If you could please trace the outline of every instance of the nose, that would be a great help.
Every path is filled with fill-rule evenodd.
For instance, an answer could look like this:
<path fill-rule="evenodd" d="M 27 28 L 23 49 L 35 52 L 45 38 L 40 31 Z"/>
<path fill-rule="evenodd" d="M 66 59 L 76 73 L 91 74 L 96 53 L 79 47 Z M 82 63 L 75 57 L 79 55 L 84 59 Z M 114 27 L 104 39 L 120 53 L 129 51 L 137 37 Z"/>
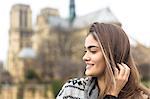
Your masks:
<path fill-rule="evenodd" d="M 85 53 L 82 59 L 84 60 L 82 61 L 89 61 L 90 60 L 90 56 L 86 53 Z"/>

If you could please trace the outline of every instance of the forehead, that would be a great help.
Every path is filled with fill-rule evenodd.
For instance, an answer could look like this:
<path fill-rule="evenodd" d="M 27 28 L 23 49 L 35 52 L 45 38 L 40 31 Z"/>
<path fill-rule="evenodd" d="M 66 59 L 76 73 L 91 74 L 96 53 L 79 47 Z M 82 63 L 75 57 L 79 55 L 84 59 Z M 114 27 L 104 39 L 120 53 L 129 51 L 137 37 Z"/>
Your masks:
<path fill-rule="evenodd" d="M 95 46 L 99 47 L 99 44 L 98 43 L 94 38 L 92 34 L 90 34 L 86 37 L 85 42 L 85 47 L 91 46 Z"/>

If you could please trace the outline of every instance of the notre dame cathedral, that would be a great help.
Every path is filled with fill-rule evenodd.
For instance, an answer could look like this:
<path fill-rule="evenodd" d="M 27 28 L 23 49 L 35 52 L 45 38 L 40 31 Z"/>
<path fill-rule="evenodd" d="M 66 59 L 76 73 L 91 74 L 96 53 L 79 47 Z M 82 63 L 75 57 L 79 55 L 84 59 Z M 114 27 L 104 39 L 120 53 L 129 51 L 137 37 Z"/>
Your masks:
<path fill-rule="evenodd" d="M 35 25 L 33 25 L 32 20 L 32 11 L 29 5 L 19 4 L 13 5 L 11 9 L 10 16 L 9 42 L 9 46 L 7 64 L 7 68 L 14 80 L 14 82 L 18 82 L 25 81 L 26 77 L 31 78 L 29 74 L 34 74 L 34 73 L 38 75 L 37 79 L 43 80 L 44 81 L 48 81 L 52 79 L 59 79 L 75 75 L 83 75 L 82 70 L 84 70 L 84 64 L 82 63 L 83 47 L 84 38 L 87 32 L 87 29 L 91 23 L 95 21 L 104 22 L 114 23 L 120 25 L 122 25 L 113 14 L 109 8 L 104 8 L 94 12 L 88 14 L 84 16 L 76 16 L 75 9 L 74 0 L 71 0 L 70 6 L 70 14 L 69 18 L 62 18 L 59 13 L 58 9 L 48 8 L 41 9 L 40 13 L 37 16 Z"/>

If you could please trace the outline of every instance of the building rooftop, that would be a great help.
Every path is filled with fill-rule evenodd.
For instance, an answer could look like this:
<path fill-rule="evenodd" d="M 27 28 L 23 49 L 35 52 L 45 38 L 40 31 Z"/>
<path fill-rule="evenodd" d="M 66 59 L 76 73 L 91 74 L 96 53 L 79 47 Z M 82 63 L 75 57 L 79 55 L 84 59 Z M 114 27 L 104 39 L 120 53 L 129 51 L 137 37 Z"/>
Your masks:
<path fill-rule="evenodd" d="M 95 21 L 102 23 L 102 22 L 109 23 L 114 23 L 120 25 L 122 24 L 118 21 L 118 20 L 114 15 L 111 10 L 107 7 L 108 8 L 104 8 L 94 12 L 88 14 L 83 16 L 76 17 L 72 24 L 69 23 L 69 19 L 65 18 L 67 19 L 64 18 L 51 16 L 48 17 L 48 21 L 49 25 L 55 27 L 55 28 L 59 28 L 64 30 L 75 29 L 82 29 L 87 27 L 94 22 L 97 22 Z"/>

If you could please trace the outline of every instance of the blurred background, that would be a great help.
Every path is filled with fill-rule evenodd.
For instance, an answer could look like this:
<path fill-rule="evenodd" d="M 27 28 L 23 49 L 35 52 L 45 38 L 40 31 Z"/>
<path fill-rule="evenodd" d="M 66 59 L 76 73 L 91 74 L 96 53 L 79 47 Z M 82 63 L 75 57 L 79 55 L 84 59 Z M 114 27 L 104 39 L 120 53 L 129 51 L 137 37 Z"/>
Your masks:
<path fill-rule="evenodd" d="M 84 50 L 84 40 L 90 24 L 96 21 L 116 24 L 120 26 L 124 29 L 128 36 L 130 40 L 131 44 L 131 50 L 136 63 L 138 68 L 140 72 L 142 83 L 150 89 L 150 31 L 149 27 L 150 19 L 150 14 L 148 13 L 150 8 L 149 4 L 149 0 L 92 0 L 6 0 L 0 4 L 0 16 L 1 14 L 0 23 L 0 99 L 54 99 L 57 94 L 62 86 L 68 79 L 76 77 L 83 77 L 84 75 L 85 64 L 83 63 L 82 58 Z"/>

